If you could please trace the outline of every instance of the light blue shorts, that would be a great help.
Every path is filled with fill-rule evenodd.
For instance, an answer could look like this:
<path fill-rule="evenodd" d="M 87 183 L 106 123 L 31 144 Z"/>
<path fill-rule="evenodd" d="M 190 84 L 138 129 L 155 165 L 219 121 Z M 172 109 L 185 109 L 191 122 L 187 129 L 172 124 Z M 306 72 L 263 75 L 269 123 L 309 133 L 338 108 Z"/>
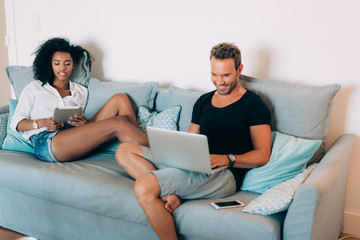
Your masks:
<path fill-rule="evenodd" d="M 30 142 L 31 140 L 36 155 L 40 160 L 48 162 L 58 162 L 54 156 L 51 149 L 51 143 L 52 139 L 59 131 L 52 132 L 44 131 L 30 137 Z"/>
<path fill-rule="evenodd" d="M 184 170 L 176 168 L 173 168 L 162 165 L 156 164 L 153 162 L 150 148 L 146 147 L 142 147 L 143 151 L 143 157 L 153 164 L 158 169 L 151 172 L 156 176 L 161 189 L 161 193 L 160 197 L 174 194 L 183 199 L 213 198 L 220 198 L 232 195 L 236 192 L 236 183 L 233 175 L 231 171 L 227 169 L 212 174 L 208 174 Z"/>

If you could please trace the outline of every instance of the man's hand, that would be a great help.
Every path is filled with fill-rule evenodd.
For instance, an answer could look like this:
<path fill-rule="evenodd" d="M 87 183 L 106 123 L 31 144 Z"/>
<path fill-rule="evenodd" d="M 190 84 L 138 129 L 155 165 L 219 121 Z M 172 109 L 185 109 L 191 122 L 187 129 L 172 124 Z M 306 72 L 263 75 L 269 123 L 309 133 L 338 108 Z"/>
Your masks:
<path fill-rule="evenodd" d="M 161 199 L 164 203 L 164 206 L 166 210 L 170 213 L 171 213 L 181 205 L 181 202 L 179 198 L 175 195 L 169 195 L 161 198 Z"/>
<path fill-rule="evenodd" d="M 68 122 L 69 124 L 74 126 L 76 127 L 84 125 L 87 123 L 87 119 L 83 114 L 82 112 L 81 115 L 76 115 L 72 117 L 70 117 Z"/>
<path fill-rule="evenodd" d="M 48 132 L 53 132 L 63 127 L 64 125 L 63 123 L 58 121 L 54 121 L 52 117 L 47 119 L 46 120 L 46 127 Z"/>
<path fill-rule="evenodd" d="M 210 154 L 211 168 L 214 168 L 222 166 L 228 166 L 229 164 L 229 160 L 227 156 L 227 155 Z"/>

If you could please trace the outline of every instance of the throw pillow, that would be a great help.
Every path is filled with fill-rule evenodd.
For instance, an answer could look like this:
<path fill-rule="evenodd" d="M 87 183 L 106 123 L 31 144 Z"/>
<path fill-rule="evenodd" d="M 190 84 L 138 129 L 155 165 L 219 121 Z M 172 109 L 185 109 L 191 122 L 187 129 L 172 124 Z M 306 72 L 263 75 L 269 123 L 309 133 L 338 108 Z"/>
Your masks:
<path fill-rule="evenodd" d="M 293 178 L 286 181 L 267 190 L 261 195 L 249 203 L 242 211 L 247 213 L 251 213 L 263 215 L 269 215 L 273 214 L 287 210 L 297 190 L 300 186 L 308 177 L 313 170 L 318 164 L 313 164 Z"/>
<path fill-rule="evenodd" d="M 0 147 L 1 149 L 4 140 L 7 134 L 7 125 L 9 114 L 10 113 L 2 113 L 4 114 L 0 114 Z"/>
<path fill-rule="evenodd" d="M 15 109 L 17 105 L 17 101 L 13 99 L 9 99 L 9 111 L 10 111 L 8 119 L 7 128 L 7 134 L 4 140 L 2 147 L 2 149 L 6 150 L 19 151 L 33 153 L 34 155 L 34 151 L 33 148 L 31 144 L 25 141 L 24 137 L 22 136 L 23 132 L 19 132 L 13 131 L 10 129 L 10 125 L 11 119 L 14 113 Z"/>
<path fill-rule="evenodd" d="M 164 111 L 160 112 L 156 112 L 156 111 L 151 112 L 148 108 L 144 106 L 140 106 L 138 110 L 138 123 L 139 129 L 145 133 L 146 133 L 146 127 L 148 126 L 165 129 L 177 131 L 178 129 L 178 122 L 181 110 L 181 106 L 178 105 L 164 110 Z"/>
<path fill-rule="evenodd" d="M 0 114 L 7 113 L 9 113 L 9 105 L 3 105 L 5 106 L 0 106 Z"/>
<path fill-rule="evenodd" d="M 115 94 L 120 93 L 124 93 L 128 95 L 133 104 L 134 111 L 137 111 L 138 106 L 143 105 L 150 108 L 153 108 L 154 101 L 157 90 L 158 84 L 157 82 L 151 82 L 140 84 L 135 83 L 115 82 L 102 82 L 97 79 L 93 78 L 89 80 L 88 90 L 89 92 L 88 101 L 84 111 L 85 116 L 89 119 L 94 116 L 99 109 Z"/>
<path fill-rule="evenodd" d="M 266 190 L 279 184 L 294 177 L 305 169 L 306 164 L 310 160 L 321 144 L 322 140 L 311 140 L 299 138 L 278 132 L 272 132 L 272 152 L 269 161 L 266 165 L 249 170 L 245 176 L 241 190 L 254 192 L 262 194 Z"/>
<path fill-rule="evenodd" d="M 34 80 L 34 76 L 32 67 L 28 66 L 9 66 L 6 68 L 6 72 L 10 82 L 14 89 L 16 99 L 19 99 L 20 94 L 24 87 Z M 89 72 L 86 66 L 86 63 L 87 55 L 84 51 L 84 55 L 83 58 L 76 66 L 72 73 L 70 78 L 71 80 L 80 84 L 86 87 L 87 85 L 89 76 Z"/>

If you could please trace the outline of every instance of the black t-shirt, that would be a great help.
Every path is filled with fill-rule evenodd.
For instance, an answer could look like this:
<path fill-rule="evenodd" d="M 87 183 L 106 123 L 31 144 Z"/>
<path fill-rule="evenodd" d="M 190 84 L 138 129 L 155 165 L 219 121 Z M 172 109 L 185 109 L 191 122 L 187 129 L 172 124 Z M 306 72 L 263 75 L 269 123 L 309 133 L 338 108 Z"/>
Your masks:
<path fill-rule="evenodd" d="M 202 95 L 194 105 L 192 117 L 192 123 L 200 125 L 200 134 L 206 135 L 208 137 L 209 149 L 211 154 L 242 154 L 250 151 L 254 149 L 252 144 L 250 132 L 250 126 L 266 124 L 270 125 L 271 117 L 268 109 L 261 99 L 254 93 L 248 90 L 247 90 L 243 96 L 237 101 L 223 108 L 217 108 L 213 106 L 211 102 L 215 91 Z M 238 190 L 242 183 L 245 173 L 250 169 L 230 168 L 235 178 L 237 185 Z"/>

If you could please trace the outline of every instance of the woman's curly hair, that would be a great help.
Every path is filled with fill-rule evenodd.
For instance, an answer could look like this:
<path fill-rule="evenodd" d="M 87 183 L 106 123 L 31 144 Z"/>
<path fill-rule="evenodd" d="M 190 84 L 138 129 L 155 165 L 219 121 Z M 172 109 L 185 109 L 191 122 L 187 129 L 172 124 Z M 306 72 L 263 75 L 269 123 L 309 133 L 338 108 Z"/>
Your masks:
<path fill-rule="evenodd" d="M 72 59 L 75 64 L 78 64 L 82 57 L 84 52 L 88 55 L 85 63 L 90 72 L 91 70 L 93 58 L 89 52 L 85 49 L 80 46 L 75 46 L 77 45 L 70 44 L 69 40 L 65 38 L 51 38 L 39 46 L 34 53 L 36 56 L 34 60 L 33 65 L 34 78 L 40 80 L 43 84 L 43 85 L 47 83 L 52 84 L 55 78 L 52 67 L 52 59 L 55 52 L 66 52 L 70 54 Z"/>

